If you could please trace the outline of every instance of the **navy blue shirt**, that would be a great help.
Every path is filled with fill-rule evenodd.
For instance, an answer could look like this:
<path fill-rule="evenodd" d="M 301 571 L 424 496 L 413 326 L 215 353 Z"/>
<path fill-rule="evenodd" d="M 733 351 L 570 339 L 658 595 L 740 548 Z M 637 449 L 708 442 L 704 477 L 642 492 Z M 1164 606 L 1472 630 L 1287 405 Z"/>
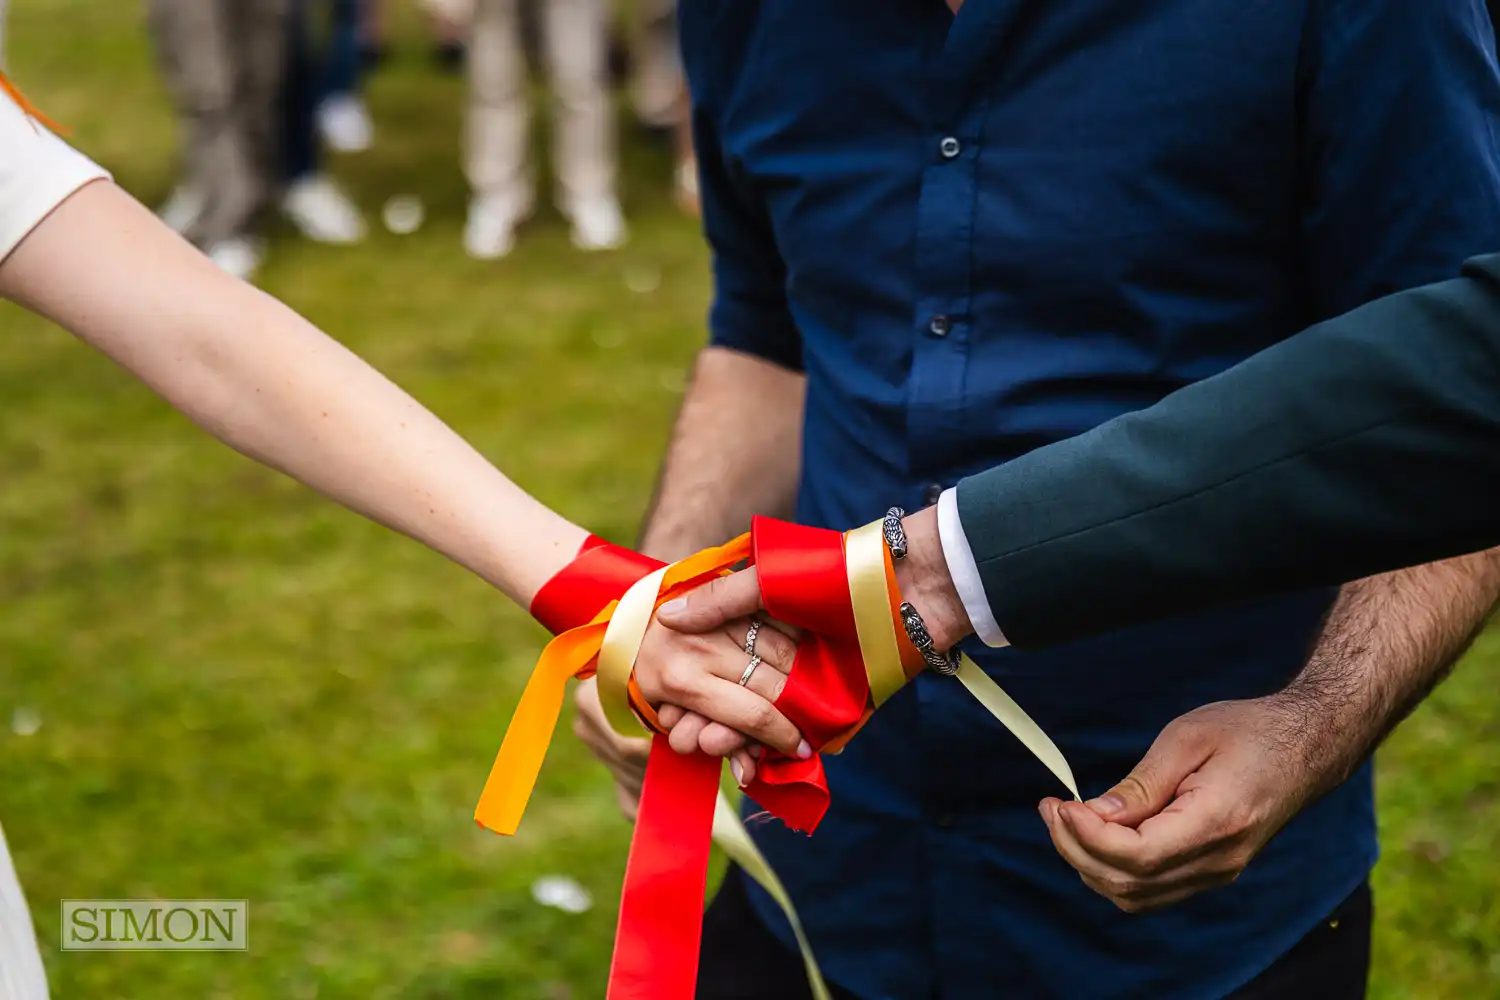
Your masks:
<path fill-rule="evenodd" d="M 1480 0 L 967 0 L 955 19 L 941 0 L 681 0 L 681 30 L 695 111 L 705 224 L 714 254 L 713 343 L 805 370 L 808 389 L 798 519 L 840 530 L 871 521 L 893 503 L 916 509 L 963 477 L 1157 400 L 1319 320 L 1391 291 L 1456 275 L 1461 260 L 1500 245 L 1500 158 L 1495 133 L 1500 97 L 1491 30 Z M 756 823 L 754 835 L 794 897 L 827 974 L 865 998 L 1221 998 L 1273 963 L 1366 877 L 1377 855 L 1369 768 L 1292 821 L 1234 884 L 1151 916 L 1127 916 L 1087 889 L 1051 846 L 1035 804 L 1063 789 L 954 682 L 924 676 L 887 704 L 841 756 L 827 760 L 834 805 L 813 838 Z M 1301 667 L 1331 595 L 1320 591 L 1156 625 L 1040 653 L 969 650 L 1059 743 L 1090 796 L 1127 774 L 1169 720 L 1206 702 L 1270 693 Z M 791 944 L 775 906 L 756 889 L 757 912 Z"/>

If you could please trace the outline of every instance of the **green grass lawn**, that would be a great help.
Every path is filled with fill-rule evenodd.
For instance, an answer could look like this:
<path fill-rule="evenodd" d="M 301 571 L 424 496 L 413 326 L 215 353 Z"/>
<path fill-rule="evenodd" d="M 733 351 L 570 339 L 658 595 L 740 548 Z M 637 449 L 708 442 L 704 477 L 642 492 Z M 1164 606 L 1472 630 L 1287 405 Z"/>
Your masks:
<path fill-rule="evenodd" d="M 441 558 L 353 517 L 211 442 L 105 361 L 46 324 L 0 305 L 0 815 L 31 898 L 56 997 L 239 1000 L 600 997 L 628 837 L 603 774 L 571 738 L 558 739 L 521 837 L 506 841 L 475 829 L 470 814 L 511 708 L 544 636 L 526 615 Z M 510 261 L 474 264 L 458 248 L 465 192 L 458 164 L 462 83 L 429 67 L 410 9 L 399 7 L 397 56 L 370 84 L 378 146 L 335 167 L 373 219 L 387 196 L 415 192 L 427 203 L 428 225 L 412 237 L 377 233 L 359 249 L 318 248 L 279 234 L 260 282 L 393 376 L 545 501 L 603 534 L 628 542 L 646 501 L 707 305 L 707 263 L 697 228 L 670 206 L 668 153 L 627 131 L 625 195 L 635 240 L 620 254 L 579 256 L 554 213 L 541 214 Z M 1378 935 L 1374 995 L 1385 1000 L 1500 997 L 1499 859 L 1500 705 L 1492 678 L 1500 643 L 1493 635 L 1394 739 L 1380 760 L 1385 858 L 1377 874 Z M 9 28 L 10 71 L 31 95 L 148 205 L 164 199 L 173 181 L 173 128 L 132 1 L 16 0 Z M 249 954 L 59 953 L 58 901 L 65 897 L 240 897 L 252 901 Z M 529 898 L 531 881 L 545 873 L 571 873 L 593 892 L 597 906 L 582 917 L 540 907 Z"/>

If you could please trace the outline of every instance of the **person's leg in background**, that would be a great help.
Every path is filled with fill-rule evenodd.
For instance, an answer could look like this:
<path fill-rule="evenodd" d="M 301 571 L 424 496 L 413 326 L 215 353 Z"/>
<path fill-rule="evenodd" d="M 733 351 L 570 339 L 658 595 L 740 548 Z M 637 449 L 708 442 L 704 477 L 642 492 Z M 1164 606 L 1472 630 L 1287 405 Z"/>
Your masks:
<path fill-rule="evenodd" d="M 572 223 L 574 244 L 584 250 L 612 249 L 625 243 L 627 234 L 616 193 L 617 161 L 616 120 L 607 77 L 607 47 L 611 11 L 605 0 L 542 0 L 544 46 L 555 111 L 553 144 L 558 208 Z"/>
<path fill-rule="evenodd" d="M 45 972 L 28 907 L 14 868 L 2 830 L 0 830 L 0 1000 L 47 1000 L 48 994 Z"/>
<path fill-rule="evenodd" d="M 433 37 L 434 55 L 439 64 L 446 69 L 457 70 L 462 66 L 466 57 L 466 40 L 471 33 L 478 0 L 422 0 L 421 5 L 428 17 L 430 30 Z"/>
<path fill-rule="evenodd" d="M 254 229 L 267 193 L 249 137 L 240 83 L 245 40 L 233 33 L 226 5 L 195 0 L 149 0 L 147 21 L 157 57 L 177 114 L 182 145 L 183 179 L 162 213 L 165 220 L 231 273 L 247 278 L 259 264 L 261 251 Z"/>
<path fill-rule="evenodd" d="M 288 186 L 296 180 L 313 174 L 317 167 L 316 111 L 318 99 L 316 58 L 313 51 L 311 17 L 311 0 L 290 0 L 287 16 L 287 54 L 279 101 L 279 176 Z"/>
<path fill-rule="evenodd" d="M 674 198 L 683 211 L 696 216 L 698 212 L 697 166 L 692 143 L 690 102 L 683 70 L 676 26 L 676 0 L 641 0 L 637 8 L 638 20 L 631 98 L 636 118 L 648 129 L 670 135 L 674 148 Z"/>
<path fill-rule="evenodd" d="M 362 70 L 368 72 L 379 66 L 387 56 L 386 7 L 385 0 L 359 0 L 359 20 L 358 53 Z"/>
<path fill-rule="evenodd" d="M 664 133 L 674 130 L 683 115 L 683 94 L 685 87 L 676 31 L 676 0 L 639 0 L 636 7 L 637 20 L 630 92 L 632 108 L 638 121 L 647 128 Z"/>
<path fill-rule="evenodd" d="M 477 0 L 474 6 L 467 49 L 469 97 L 465 129 L 465 168 L 472 194 L 464 235 L 465 252 L 478 259 L 497 259 L 513 249 L 515 228 L 533 212 L 535 193 L 528 163 L 530 112 L 526 87 L 526 70 L 519 19 L 518 0 Z"/>
<path fill-rule="evenodd" d="M 364 221 L 355 205 L 333 179 L 319 170 L 318 111 L 321 98 L 322 62 L 316 49 L 313 15 L 327 10 L 327 0 L 292 0 L 282 29 L 287 48 L 282 72 L 278 80 L 279 100 L 275 103 L 278 138 L 277 180 L 284 186 L 279 203 L 284 214 L 303 237 L 320 243 L 349 244 L 360 241 L 366 233 Z"/>
<path fill-rule="evenodd" d="M 332 0 L 327 49 L 321 81 L 317 117 L 319 130 L 329 147 L 339 152 L 360 152 L 368 149 L 373 142 L 373 124 L 360 90 L 361 60 L 361 0 Z"/>

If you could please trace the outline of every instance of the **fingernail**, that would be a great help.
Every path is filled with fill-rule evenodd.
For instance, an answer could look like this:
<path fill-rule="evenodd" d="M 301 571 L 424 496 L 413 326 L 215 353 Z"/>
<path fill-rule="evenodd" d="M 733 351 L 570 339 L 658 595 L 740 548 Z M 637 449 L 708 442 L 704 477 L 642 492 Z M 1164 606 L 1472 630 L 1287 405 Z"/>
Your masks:
<path fill-rule="evenodd" d="M 1116 797 L 1111 795 L 1106 795 L 1088 801 L 1086 804 L 1098 814 L 1106 817 L 1117 813 L 1123 809 L 1124 803 Z"/>
<path fill-rule="evenodd" d="M 737 785 L 744 786 L 742 764 L 736 759 L 731 759 L 730 764 L 730 769 L 735 779 Z"/>
<path fill-rule="evenodd" d="M 1047 819 L 1048 814 L 1047 803 L 1044 801 L 1038 804 L 1038 810 L 1039 814 L 1044 821 Z"/>
<path fill-rule="evenodd" d="M 812 749 L 806 740 L 802 740 L 796 749 L 796 756 L 800 759 L 807 760 L 813 755 Z"/>
<path fill-rule="evenodd" d="M 686 608 L 687 604 L 686 598 L 677 598 L 667 602 L 660 607 L 659 611 L 669 615 L 673 615 L 682 611 Z"/>
<path fill-rule="evenodd" d="M 759 745 L 755 745 L 750 747 L 748 751 L 751 757 L 758 760 L 762 757 L 763 751 L 763 747 Z"/>

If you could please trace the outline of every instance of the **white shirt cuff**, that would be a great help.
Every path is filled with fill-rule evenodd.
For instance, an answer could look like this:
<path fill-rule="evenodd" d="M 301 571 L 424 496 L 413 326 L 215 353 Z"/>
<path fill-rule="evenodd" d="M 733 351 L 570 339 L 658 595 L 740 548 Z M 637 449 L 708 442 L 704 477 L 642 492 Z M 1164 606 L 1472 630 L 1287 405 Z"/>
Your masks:
<path fill-rule="evenodd" d="M 977 635 L 989 647 L 1004 647 L 1009 645 L 994 616 L 985 593 L 983 583 L 969 543 L 962 526 L 957 503 L 956 489 L 950 488 L 941 494 L 938 505 L 938 523 L 940 539 L 946 564 L 960 600 Z"/>

